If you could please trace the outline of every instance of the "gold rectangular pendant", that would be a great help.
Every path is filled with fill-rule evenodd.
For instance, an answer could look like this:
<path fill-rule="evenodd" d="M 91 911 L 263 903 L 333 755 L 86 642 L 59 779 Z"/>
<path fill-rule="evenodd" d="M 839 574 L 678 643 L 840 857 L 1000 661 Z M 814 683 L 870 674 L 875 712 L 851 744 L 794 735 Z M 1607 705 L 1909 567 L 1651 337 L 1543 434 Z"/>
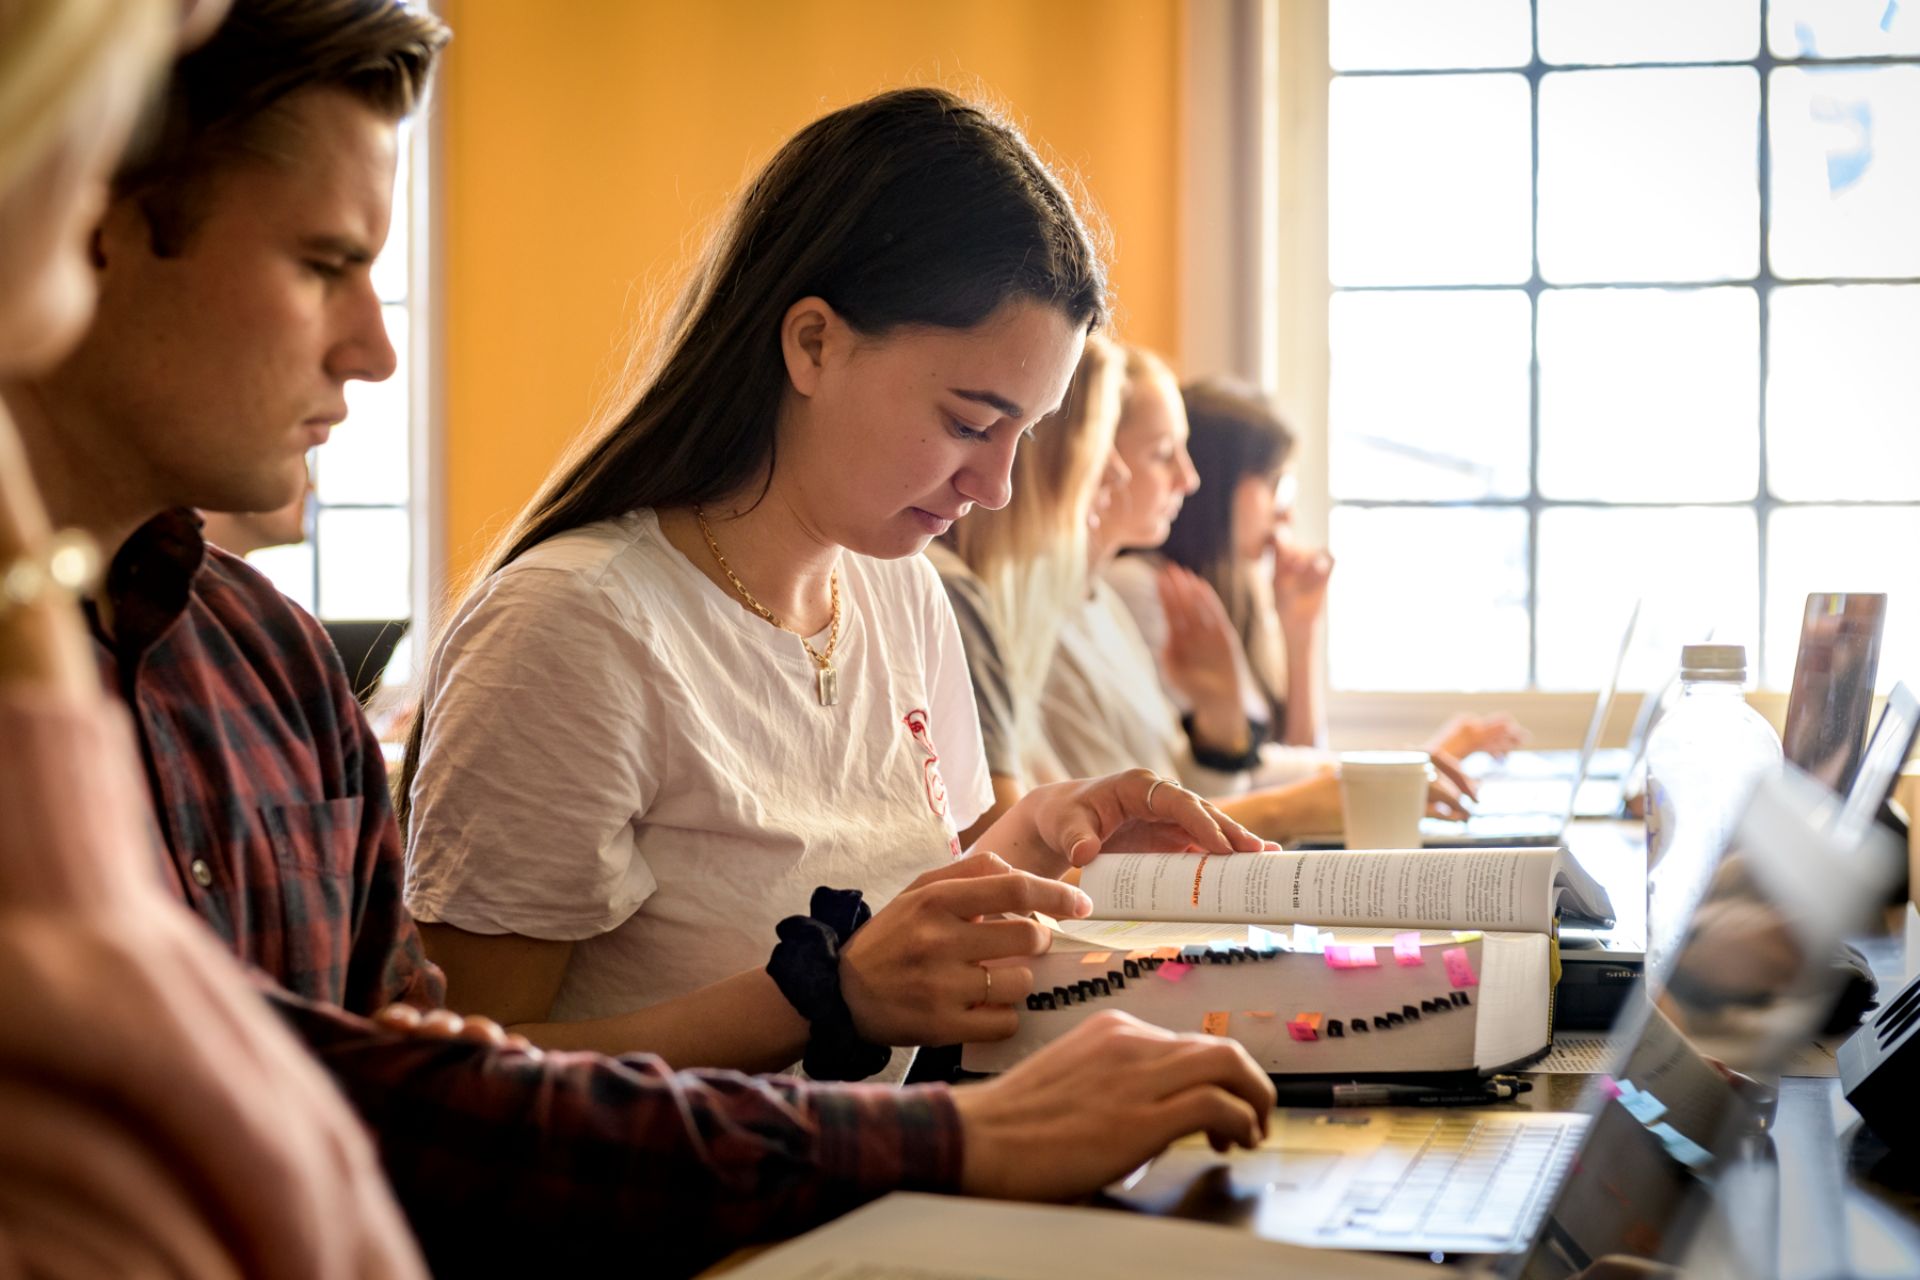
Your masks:
<path fill-rule="evenodd" d="M 817 671 L 817 686 L 819 701 L 822 706 L 834 706 L 837 702 L 837 673 L 832 666 L 822 666 Z"/>

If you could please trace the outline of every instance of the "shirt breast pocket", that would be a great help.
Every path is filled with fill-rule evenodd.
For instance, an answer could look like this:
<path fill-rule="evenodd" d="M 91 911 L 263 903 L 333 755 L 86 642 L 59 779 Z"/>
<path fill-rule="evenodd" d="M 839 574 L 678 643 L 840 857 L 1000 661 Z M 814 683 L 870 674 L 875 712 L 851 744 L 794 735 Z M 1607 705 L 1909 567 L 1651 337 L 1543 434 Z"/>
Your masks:
<path fill-rule="evenodd" d="M 359 796 L 312 803 L 260 805 L 259 812 L 273 866 L 260 868 L 252 887 L 256 899 L 248 904 L 257 928 L 259 962 L 297 994 L 337 1004 L 342 1000 L 352 946 L 356 858 L 363 803 Z"/>

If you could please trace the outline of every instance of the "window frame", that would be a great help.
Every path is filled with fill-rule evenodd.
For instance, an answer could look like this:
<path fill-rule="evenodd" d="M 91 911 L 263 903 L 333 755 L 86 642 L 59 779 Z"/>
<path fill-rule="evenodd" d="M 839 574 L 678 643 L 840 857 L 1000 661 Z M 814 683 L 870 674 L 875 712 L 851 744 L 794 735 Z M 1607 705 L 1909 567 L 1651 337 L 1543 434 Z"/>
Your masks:
<path fill-rule="evenodd" d="M 1357 77 L 1519 73 L 1528 83 L 1531 119 L 1531 270 L 1525 284 L 1342 286 L 1353 292 L 1515 289 L 1527 294 L 1531 316 L 1528 491 L 1524 498 L 1460 501 L 1344 499 L 1337 506 L 1412 509 L 1522 509 L 1528 514 L 1528 687 L 1506 692 L 1328 690 L 1329 715 L 1342 746 L 1413 742 L 1451 714 L 1509 710 L 1532 728 L 1541 746 L 1576 745 L 1591 714 L 1595 692 L 1538 689 L 1539 518 L 1545 510 L 1709 507 L 1754 511 L 1759 539 L 1757 646 L 1766 645 L 1768 551 L 1773 511 L 1800 507 L 1914 508 L 1916 501 L 1860 499 L 1807 502 L 1777 498 L 1769 490 L 1767 378 L 1770 364 L 1772 290 L 1782 286 L 1920 285 L 1920 276 L 1788 278 L 1774 276 L 1767 239 L 1772 226 L 1771 72 L 1785 67 L 1920 65 L 1920 57 L 1782 58 L 1771 54 L 1761 0 L 1757 55 L 1747 60 L 1548 64 L 1539 58 L 1537 2 L 1529 5 L 1535 40 L 1525 66 L 1338 73 Z M 1191 375 L 1228 371 L 1277 389 L 1299 436 L 1300 497 L 1294 521 L 1304 536 L 1325 541 L 1335 501 L 1329 486 L 1329 305 L 1335 290 L 1327 272 L 1328 97 L 1334 77 L 1328 46 L 1328 0 L 1229 0 L 1204 14 L 1189 13 L 1186 49 L 1189 106 L 1185 140 L 1190 157 L 1183 206 L 1182 364 Z M 1563 71 L 1753 66 L 1760 82 L 1757 130 L 1759 255 L 1753 276 L 1712 281 L 1552 284 L 1542 278 L 1539 260 L 1539 101 L 1543 77 Z M 1702 289 L 1751 287 L 1759 306 L 1758 474 L 1751 498 L 1709 502 L 1613 502 L 1548 499 L 1540 495 L 1539 301 L 1544 292 L 1604 288 Z M 1622 741 L 1637 711 L 1639 695 L 1623 691 L 1611 714 L 1607 740 Z M 1777 724 L 1784 712 L 1785 690 L 1756 688 L 1748 698 Z M 1251 167 L 1221 177 L 1222 160 L 1249 156 Z M 1258 119 L 1251 148 L 1239 120 Z M 1222 285 L 1222 264 L 1237 264 L 1237 279 Z M 1248 48 L 1271 51 L 1270 57 L 1248 58 Z"/>

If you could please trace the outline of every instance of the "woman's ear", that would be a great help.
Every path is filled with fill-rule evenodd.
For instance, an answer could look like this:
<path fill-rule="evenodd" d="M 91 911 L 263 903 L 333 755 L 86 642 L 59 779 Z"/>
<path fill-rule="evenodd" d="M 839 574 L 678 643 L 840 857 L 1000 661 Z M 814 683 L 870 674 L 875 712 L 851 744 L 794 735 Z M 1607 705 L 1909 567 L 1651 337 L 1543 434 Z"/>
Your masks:
<path fill-rule="evenodd" d="M 791 385 L 802 397 L 811 397 L 817 390 L 832 342 L 844 325 L 830 304 L 816 296 L 808 296 L 792 304 L 783 316 L 780 332 L 782 352 Z"/>

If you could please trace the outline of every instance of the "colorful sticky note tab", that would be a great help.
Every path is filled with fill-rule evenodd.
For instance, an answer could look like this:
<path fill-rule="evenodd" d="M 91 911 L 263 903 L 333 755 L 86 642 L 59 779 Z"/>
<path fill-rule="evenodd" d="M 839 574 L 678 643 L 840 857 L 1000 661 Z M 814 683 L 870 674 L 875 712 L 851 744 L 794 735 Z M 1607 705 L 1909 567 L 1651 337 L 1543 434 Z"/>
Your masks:
<path fill-rule="evenodd" d="M 1392 940 L 1396 963 L 1404 967 L 1418 966 L 1424 964 L 1424 956 L 1421 945 L 1421 936 L 1418 931 L 1397 933 Z"/>
<path fill-rule="evenodd" d="M 1659 1123 L 1650 1126 L 1648 1131 L 1660 1139 L 1671 1156 L 1692 1168 L 1704 1168 L 1712 1163 L 1712 1155 L 1704 1148 L 1687 1137 L 1669 1124 Z"/>
<path fill-rule="evenodd" d="M 1598 1086 L 1601 1091 L 1611 1098 L 1619 1099 L 1622 1095 L 1621 1085 L 1609 1076 L 1603 1075 L 1598 1078 Z"/>
<path fill-rule="evenodd" d="M 1453 936 L 1456 941 L 1463 944 L 1482 940 L 1484 935 L 1481 931 L 1471 930 L 1467 931 L 1454 931 Z"/>
<path fill-rule="evenodd" d="M 1320 950 L 1321 942 L 1318 928 L 1310 925 L 1297 923 L 1291 928 L 1293 949 L 1298 952 L 1309 953 Z"/>
<path fill-rule="evenodd" d="M 1154 971 L 1157 977 L 1168 982 L 1178 982 L 1184 979 L 1192 970 L 1194 966 L 1177 960 L 1169 960 L 1162 964 Z"/>
<path fill-rule="evenodd" d="M 1629 1094 L 1622 1088 L 1619 1100 L 1627 1111 L 1643 1124 L 1651 1126 L 1658 1122 L 1667 1114 L 1668 1108 L 1651 1093 L 1637 1090 Z"/>
<path fill-rule="evenodd" d="M 1289 1022 L 1287 1026 L 1290 1036 L 1294 1041 L 1303 1042 L 1315 1041 L 1319 1038 L 1317 1028 L 1297 1020 Z"/>
<path fill-rule="evenodd" d="M 1477 986 L 1477 978 L 1467 951 L 1463 946 L 1444 950 L 1442 957 L 1451 984 L 1456 988 Z"/>
<path fill-rule="evenodd" d="M 1150 953 L 1153 958 L 1165 961 L 1171 961 L 1178 960 L 1182 949 L 1178 947 L 1161 947 L 1155 949 Z"/>
<path fill-rule="evenodd" d="M 1112 952 L 1090 952 L 1084 956 L 1081 962 L 1085 966 L 1105 965 L 1111 960 Z"/>
<path fill-rule="evenodd" d="M 1269 1020 L 1275 1017 L 1274 1011 L 1270 1010 L 1246 1010 L 1245 1015 L 1252 1018 L 1264 1020 Z"/>
<path fill-rule="evenodd" d="M 1229 1013 L 1224 1011 L 1212 1011 L 1203 1014 L 1202 1025 L 1202 1031 L 1206 1034 L 1218 1036 L 1225 1036 L 1228 1032 L 1230 1018 Z"/>
<path fill-rule="evenodd" d="M 1352 969 L 1378 967 L 1378 961 L 1373 946 L 1357 944 L 1327 946 L 1323 954 L 1328 967 L 1338 969 Z"/>
<path fill-rule="evenodd" d="M 1296 1015 L 1294 1021 L 1302 1023 L 1317 1029 L 1322 1025 L 1323 1017 L 1320 1012 L 1303 1012 Z"/>

